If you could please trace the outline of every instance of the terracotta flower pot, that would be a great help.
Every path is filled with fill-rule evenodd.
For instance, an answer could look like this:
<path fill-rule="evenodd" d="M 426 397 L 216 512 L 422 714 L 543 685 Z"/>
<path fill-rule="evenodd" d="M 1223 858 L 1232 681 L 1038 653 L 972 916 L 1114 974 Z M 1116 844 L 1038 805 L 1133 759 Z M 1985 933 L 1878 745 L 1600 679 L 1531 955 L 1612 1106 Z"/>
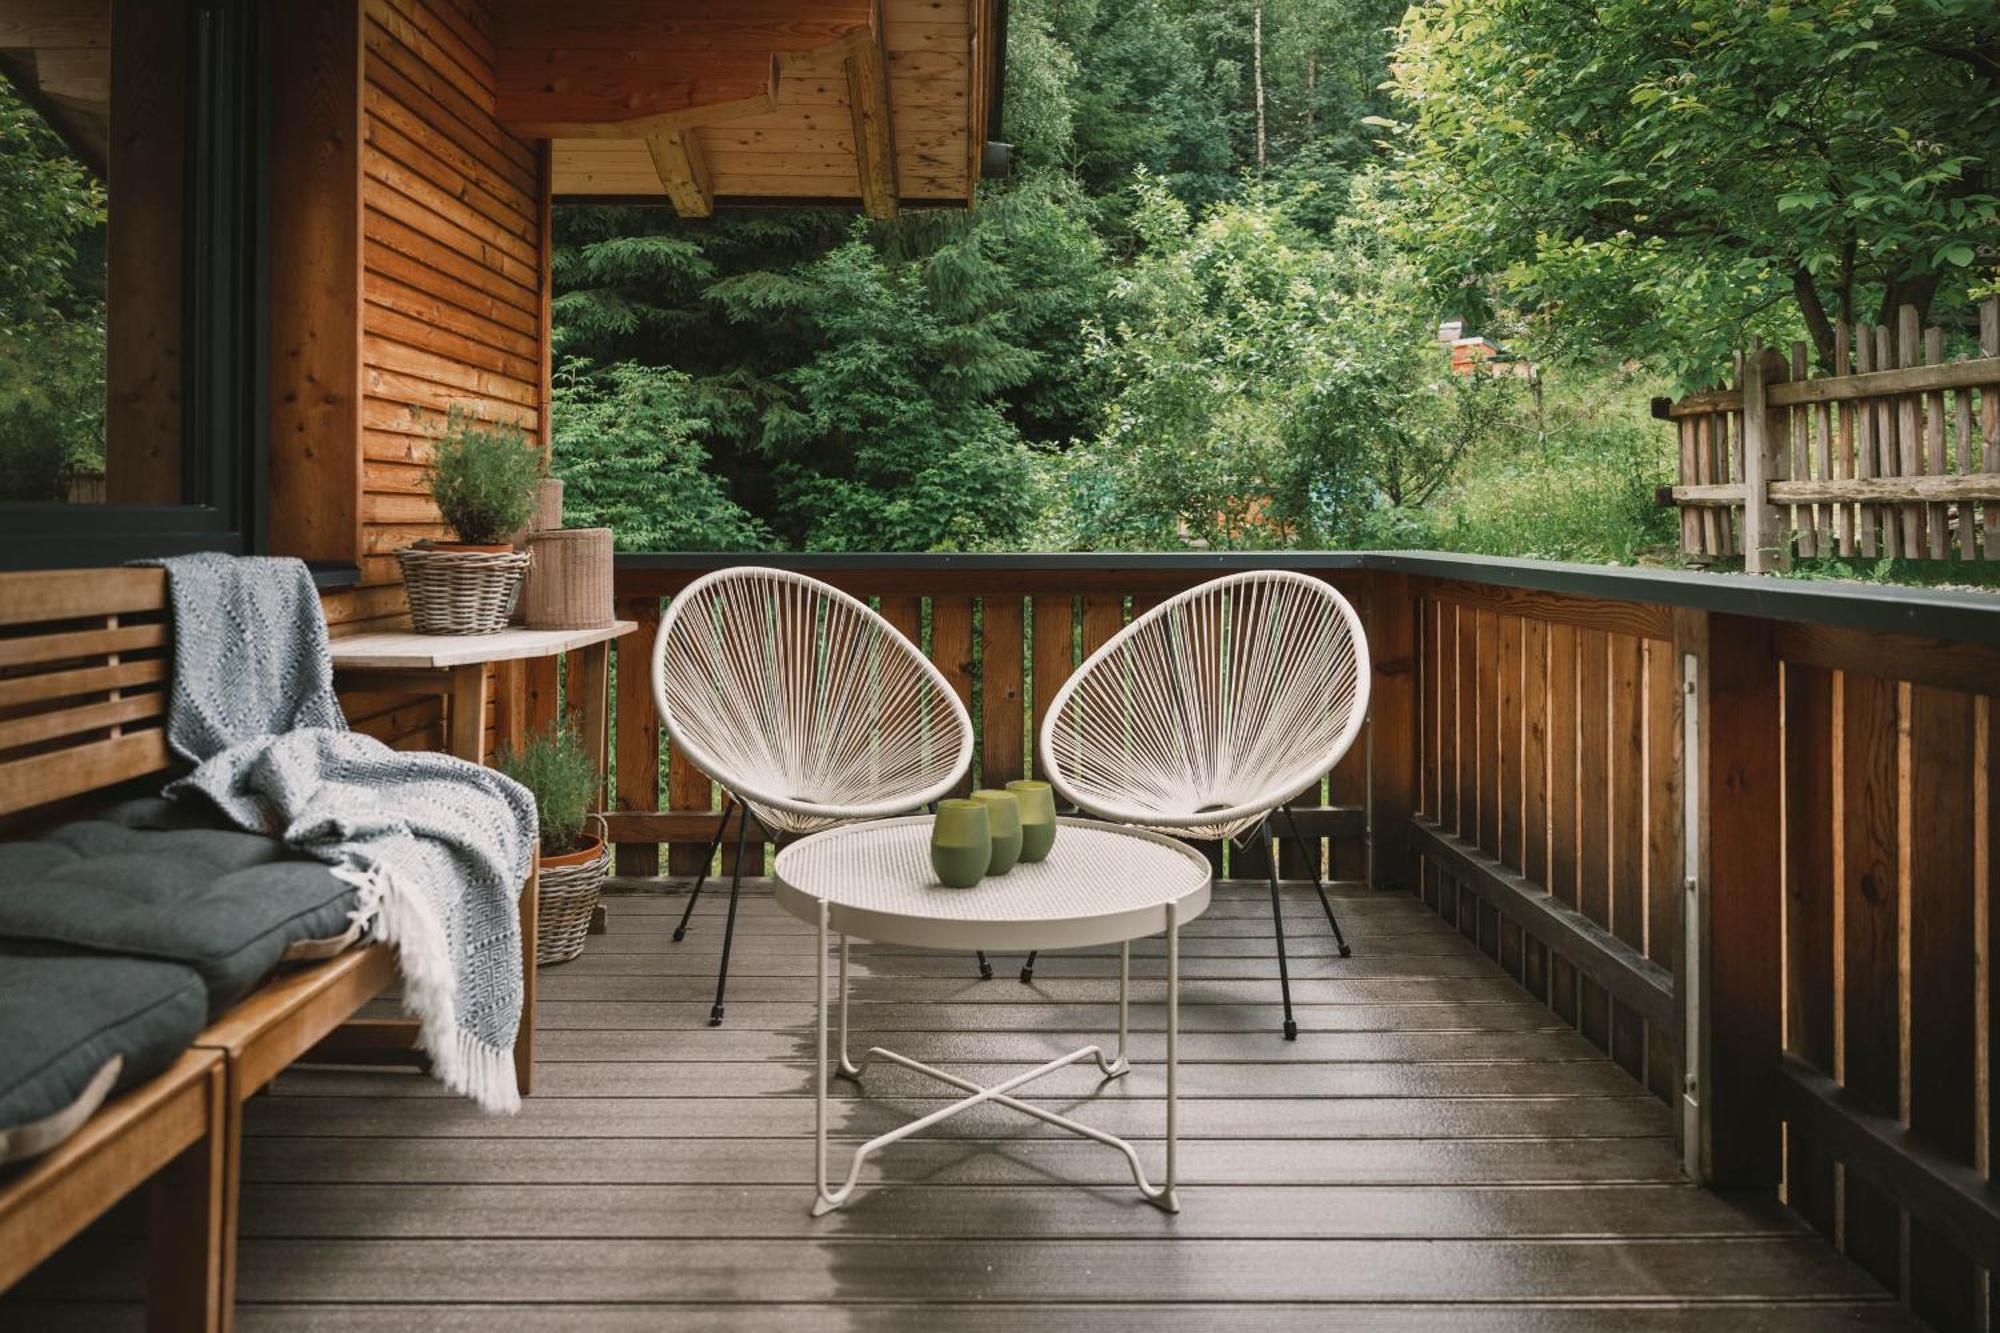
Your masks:
<path fill-rule="evenodd" d="M 553 856 L 542 854 L 538 848 L 537 861 L 540 866 L 546 868 L 570 867 L 587 864 L 599 855 L 603 846 L 601 838 L 588 837 L 580 849 Z"/>
<path fill-rule="evenodd" d="M 492 554 L 513 552 L 516 548 L 513 543 L 498 543 L 482 544 L 458 542 L 426 541 L 417 544 L 422 549 L 449 552 Z"/>

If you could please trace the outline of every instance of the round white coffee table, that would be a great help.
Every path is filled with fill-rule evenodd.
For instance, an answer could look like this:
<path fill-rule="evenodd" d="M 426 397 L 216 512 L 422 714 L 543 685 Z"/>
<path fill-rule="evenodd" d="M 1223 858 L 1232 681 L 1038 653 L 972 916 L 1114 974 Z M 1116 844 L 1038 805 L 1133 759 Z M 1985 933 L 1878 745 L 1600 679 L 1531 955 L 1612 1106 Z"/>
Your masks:
<path fill-rule="evenodd" d="M 1166 1211 L 1176 1213 L 1178 930 L 1210 905 L 1211 868 L 1193 848 L 1158 834 L 1065 817 L 1050 856 L 962 890 L 938 884 L 929 860 L 930 816 L 915 816 L 847 826 L 810 836 L 780 850 L 775 862 L 775 897 L 782 907 L 818 927 L 815 1217 L 838 1208 L 852 1198 L 864 1161 L 876 1151 L 973 1107 L 993 1102 L 1110 1147 L 1124 1155 L 1141 1195 Z M 882 1047 L 871 1048 L 857 1065 L 848 1058 L 848 937 L 893 944 L 967 951 L 1024 951 L 1121 945 L 1118 1031 L 1116 1057 L 1091 1044 L 988 1088 Z M 1126 1140 L 1014 1097 L 1011 1093 L 1043 1075 L 1090 1058 L 1109 1079 L 1128 1072 L 1129 943 L 1164 931 L 1167 937 L 1166 1171 L 1160 1185 L 1151 1184 L 1135 1149 Z M 859 1146 L 842 1187 L 830 1190 L 827 1171 L 828 1004 L 826 990 L 828 933 L 839 934 L 838 1075 L 857 1080 L 876 1059 L 916 1071 L 964 1092 L 967 1096 Z"/>

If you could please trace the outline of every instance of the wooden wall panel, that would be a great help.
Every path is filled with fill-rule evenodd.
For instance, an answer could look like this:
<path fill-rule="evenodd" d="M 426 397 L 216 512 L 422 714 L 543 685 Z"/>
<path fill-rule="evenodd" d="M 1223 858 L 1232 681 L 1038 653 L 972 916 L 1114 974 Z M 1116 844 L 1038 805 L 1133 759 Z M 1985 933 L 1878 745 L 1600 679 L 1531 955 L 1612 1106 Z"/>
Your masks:
<path fill-rule="evenodd" d="M 358 508 L 363 586 L 396 591 L 395 548 L 441 532 L 420 475 L 433 435 L 453 405 L 545 435 L 546 247 L 540 146 L 504 130 L 494 118 L 492 47 L 482 6 L 446 0 L 360 0 L 363 81 L 358 162 L 362 236 L 360 258 L 361 471 Z"/>
<path fill-rule="evenodd" d="M 271 37 L 274 86 L 290 90 L 273 105 L 271 214 L 269 531 L 272 551 L 311 560 L 354 562 L 361 545 L 362 457 L 358 371 L 361 353 L 361 0 L 330 0 L 324 4 L 275 7 Z"/>
<path fill-rule="evenodd" d="M 328 594 L 326 612 L 335 635 L 398 624 L 408 613 L 393 552 L 423 537 L 444 535 L 422 477 L 434 433 L 454 404 L 546 437 L 548 230 L 541 146 L 504 131 L 493 118 L 491 25 L 480 0 L 338 0 L 325 6 L 284 6 L 273 33 L 274 60 L 287 89 L 273 130 L 277 172 L 272 318 L 272 533 L 279 550 L 360 565 L 361 586 Z M 437 699 L 355 695 L 343 701 L 355 726 L 400 747 L 433 749 L 443 744 L 443 711 Z M 554 721 L 557 686 L 549 663 L 491 681 L 493 736 Z"/>

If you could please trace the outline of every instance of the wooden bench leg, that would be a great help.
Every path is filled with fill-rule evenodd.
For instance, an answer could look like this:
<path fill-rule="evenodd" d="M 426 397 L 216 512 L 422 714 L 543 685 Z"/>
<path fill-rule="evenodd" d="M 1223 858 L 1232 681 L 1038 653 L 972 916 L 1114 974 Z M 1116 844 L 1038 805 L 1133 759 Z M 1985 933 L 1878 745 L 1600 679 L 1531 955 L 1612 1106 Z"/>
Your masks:
<path fill-rule="evenodd" d="M 531 871 L 521 896 L 519 908 L 523 961 L 523 986 L 522 1009 L 514 1050 L 518 1087 L 523 1098 L 531 1093 L 533 1080 L 533 1057 L 538 970 L 536 959 L 538 950 L 538 871 Z"/>
<path fill-rule="evenodd" d="M 232 1315 L 234 1218 L 231 1198 L 236 1147 L 230 1126 L 240 1123 L 240 1112 L 229 1103 L 224 1066 L 218 1062 L 207 1079 L 208 1132 L 159 1170 L 150 1184 L 147 1293 L 147 1327 L 150 1333 L 225 1333 Z"/>

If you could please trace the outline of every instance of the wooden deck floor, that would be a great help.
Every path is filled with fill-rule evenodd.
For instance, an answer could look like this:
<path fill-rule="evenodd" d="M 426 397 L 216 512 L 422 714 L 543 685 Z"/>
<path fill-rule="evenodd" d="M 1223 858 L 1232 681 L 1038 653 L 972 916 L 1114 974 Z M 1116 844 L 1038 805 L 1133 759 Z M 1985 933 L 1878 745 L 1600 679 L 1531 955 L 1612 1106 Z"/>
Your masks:
<path fill-rule="evenodd" d="M 530 1330 L 1071 1329 L 1583 1329 L 1908 1327 L 1874 1282 L 1773 1208 L 1725 1201 L 1679 1184 L 1664 1110 L 1411 898 L 1350 895 L 1339 904 L 1356 956 L 1337 959 L 1309 891 L 1287 896 L 1301 1039 L 1280 1041 L 1268 906 L 1258 885 L 1228 885 L 1184 937 L 1183 1213 L 1170 1218 L 1137 1201 L 1114 1154 L 995 1108 L 946 1122 L 936 1138 L 890 1148 L 861 1200 L 822 1222 L 810 1219 L 813 938 L 762 894 L 745 899 L 726 1027 L 705 1026 L 721 924 L 721 894 L 707 898 L 687 943 L 668 940 L 679 896 L 621 896 L 583 959 L 543 973 L 541 1089 L 517 1119 L 489 1119 L 413 1074 L 294 1070 L 254 1104 L 246 1155 L 239 1328 L 254 1331 Z M 1043 1059 L 1112 1031 L 1116 953 L 1045 957 L 1030 989 L 1008 969 L 982 984 L 965 957 L 856 946 L 857 1033 L 983 1077 L 1008 1064 Z M 115 1216 L 0 1305 L 0 1329 L 135 1328 L 139 1245 L 132 1220 Z M 1138 1069 L 1109 1086 L 1074 1068 L 1031 1089 L 1043 1101 L 1160 1149 L 1162 1012 L 1151 1002 L 1135 1007 Z M 888 1067 L 839 1102 L 839 1133 L 853 1141 L 934 1103 L 935 1088 Z M 1142 979 L 1162 975 L 1157 941 L 1134 964 Z"/>

